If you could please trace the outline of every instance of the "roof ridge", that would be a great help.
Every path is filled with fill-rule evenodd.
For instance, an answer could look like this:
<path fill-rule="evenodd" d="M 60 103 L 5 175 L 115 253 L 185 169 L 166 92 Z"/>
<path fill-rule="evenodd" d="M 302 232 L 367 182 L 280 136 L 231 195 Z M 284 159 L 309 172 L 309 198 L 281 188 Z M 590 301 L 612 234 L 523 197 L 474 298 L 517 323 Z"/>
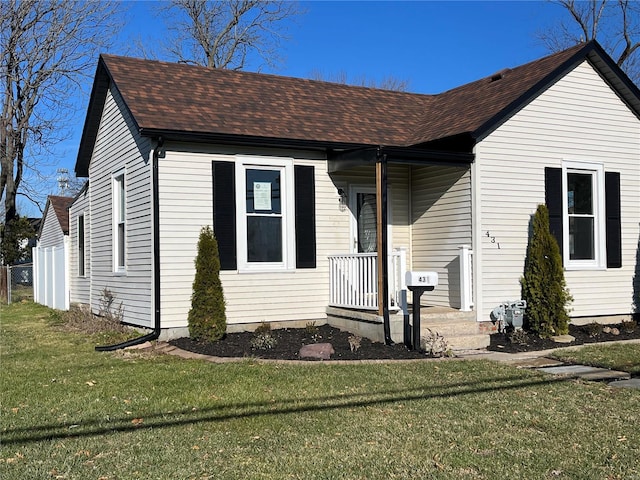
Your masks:
<path fill-rule="evenodd" d="M 376 92 L 385 92 L 391 94 L 426 97 L 434 96 L 430 94 L 409 91 L 388 89 L 372 86 L 357 85 L 335 81 L 283 75 L 275 73 L 265 73 L 246 70 L 237 70 L 221 68 L 212 68 L 201 65 L 182 62 L 174 62 L 165 60 L 149 59 L 102 53 L 100 56 L 106 59 L 118 59 L 128 61 L 134 61 L 148 63 L 155 63 L 167 66 L 171 68 L 185 68 L 185 67 L 197 69 L 202 72 L 210 72 L 216 74 L 236 76 L 250 76 L 256 78 L 271 78 L 276 80 L 287 81 L 302 82 L 314 84 L 334 86 L 338 88 L 365 90 Z"/>

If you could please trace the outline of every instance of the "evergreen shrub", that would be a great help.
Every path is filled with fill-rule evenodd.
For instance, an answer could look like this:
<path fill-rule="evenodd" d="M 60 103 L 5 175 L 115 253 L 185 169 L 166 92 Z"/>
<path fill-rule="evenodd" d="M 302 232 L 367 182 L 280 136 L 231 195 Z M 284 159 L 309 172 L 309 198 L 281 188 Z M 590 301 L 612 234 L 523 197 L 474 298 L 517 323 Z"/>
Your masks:
<path fill-rule="evenodd" d="M 194 340 L 214 341 L 223 338 L 226 333 L 226 317 L 225 304 L 222 286 L 220 279 L 220 262 L 217 242 L 211 228 L 207 226 L 202 228 L 199 238 L 197 256 L 195 260 L 196 271 L 191 300 L 191 308 L 188 315 L 189 336 Z"/>
<path fill-rule="evenodd" d="M 521 279 L 521 285 L 522 297 L 527 303 L 524 316 L 524 328 L 543 337 L 548 337 L 568 333 L 569 318 L 568 311 L 568 306 L 573 299 L 567 288 L 565 280 L 562 260 L 558 244 L 550 231 L 548 208 L 544 205 L 539 205 L 532 219 L 524 269 L 524 275 Z"/>

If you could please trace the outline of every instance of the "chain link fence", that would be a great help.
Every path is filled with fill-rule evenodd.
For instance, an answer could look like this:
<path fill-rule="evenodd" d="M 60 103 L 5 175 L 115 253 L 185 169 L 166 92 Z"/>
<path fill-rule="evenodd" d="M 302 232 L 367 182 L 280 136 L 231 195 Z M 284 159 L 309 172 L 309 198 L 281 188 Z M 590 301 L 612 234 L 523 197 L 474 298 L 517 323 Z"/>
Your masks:
<path fill-rule="evenodd" d="M 0 272 L 0 297 L 8 303 L 15 303 L 23 301 L 33 301 L 34 297 L 33 282 L 33 263 L 26 263 L 22 264 L 3 267 Z"/>

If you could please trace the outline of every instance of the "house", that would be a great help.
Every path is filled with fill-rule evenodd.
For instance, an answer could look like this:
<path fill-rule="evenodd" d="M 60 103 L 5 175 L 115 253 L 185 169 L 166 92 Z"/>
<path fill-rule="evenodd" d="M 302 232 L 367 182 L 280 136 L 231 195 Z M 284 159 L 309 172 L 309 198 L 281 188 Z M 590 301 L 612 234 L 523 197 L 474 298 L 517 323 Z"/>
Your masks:
<path fill-rule="evenodd" d="M 74 200 L 74 197 L 55 196 L 51 195 L 47 199 L 44 212 L 37 236 L 37 243 L 33 250 L 34 300 L 39 303 L 57 309 L 65 310 L 69 309 L 70 300 L 69 293 L 70 289 L 69 280 L 69 214 L 68 209 Z"/>
<path fill-rule="evenodd" d="M 422 296 L 422 303 L 445 315 L 443 322 L 471 324 L 474 336 L 488 327 L 492 309 L 506 300 L 519 299 L 530 218 L 540 203 L 548 203 L 554 231 L 562 250 L 567 284 L 574 298 L 571 315 L 575 322 L 620 320 L 632 314 L 640 219 L 640 92 L 595 40 L 436 95 L 395 92 L 270 75 L 222 70 L 107 55 L 100 56 L 76 165 L 76 175 L 90 178 L 90 187 L 70 208 L 71 224 L 84 224 L 82 248 L 71 248 L 72 265 L 81 250 L 85 267 L 73 273 L 71 298 L 97 310 L 100 292 L 108 288 L 122 304 L 124 321 L 168 337 L 186 335 L 198 235 L 202 227 L 211 224 L 218 239 L 229 331 L 251 329 L 263 321 L 279 326 L 331 322 L 382 340 L 402 341 L 403 274 L 406 270 L 438 272 L 438 287 Z"/>

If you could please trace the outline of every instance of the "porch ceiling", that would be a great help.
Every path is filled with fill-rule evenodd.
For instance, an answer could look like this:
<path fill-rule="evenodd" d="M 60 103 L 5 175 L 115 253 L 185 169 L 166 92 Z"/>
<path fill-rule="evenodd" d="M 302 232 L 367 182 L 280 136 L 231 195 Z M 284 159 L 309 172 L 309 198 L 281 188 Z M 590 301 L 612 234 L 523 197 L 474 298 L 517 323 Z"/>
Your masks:
<path fill-rule="evenodd" d="M 373 165 L 384 157 L 388 164 L 427 165 L 467 165 L 473 162 L 475 158 L 474 153 L 419 149 L 396 147 L 369 147 L 350 150 L 328 152 L 328 167 L 329 173 L 344 171 L 359 166 Z"/>

